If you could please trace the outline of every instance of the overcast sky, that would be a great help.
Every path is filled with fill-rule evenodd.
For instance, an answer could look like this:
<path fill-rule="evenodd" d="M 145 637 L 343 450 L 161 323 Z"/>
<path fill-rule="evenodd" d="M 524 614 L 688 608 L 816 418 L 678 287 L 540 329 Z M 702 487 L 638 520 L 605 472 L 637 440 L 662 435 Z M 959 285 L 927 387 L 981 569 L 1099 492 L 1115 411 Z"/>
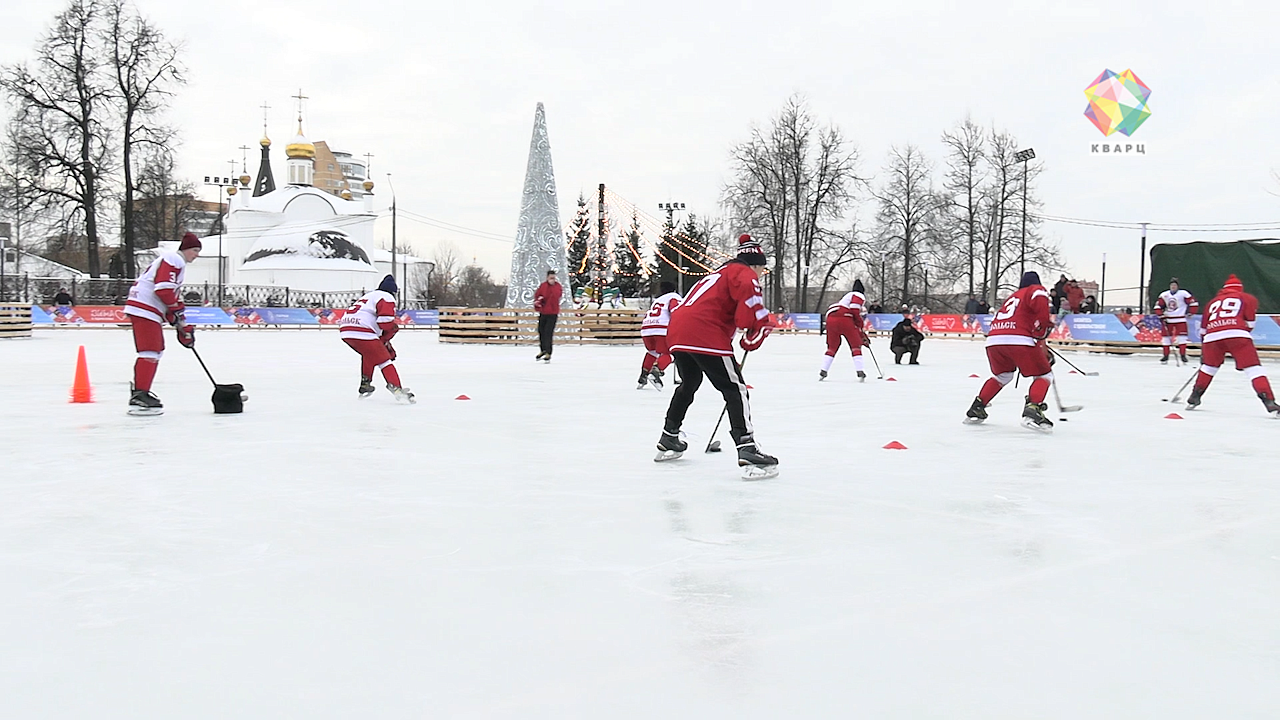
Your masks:
<path fill-rule="evenodd" d="M 564 222 L 571 218 L 577 194 L 603 182 L 644 209 L 668 200 L 684 201 L 693 212 L 717 214 L 728 148 L 745 136 L 752 122 L 765 122 L 795 91 L 806 94 L 817 117 L 838 123 L 861 150 L 863 175 L 877 175 L 890 145 L 916 143 L 942 167 L 941 132 L 966 116 L 1010 130 L 1047 165 L 1040 189 L 1048 215 L 1132 222 L 1219 223 L 1280 221 L 1276 128 L 1280 125 L 1280 72 L 1271 55 L 1280 10 L 1261 2 L 972 2 L 824 3 L 804 2 L 434 2 L 422 3 L 242 0 L 209 3 L 139 0 L 141 10 L 184 46 L 190 80 L 171 113 L 182 134 L 181 169 L 193 179 L 222 171 L 261 135 L 261 103 L 268 101 L 278 180 L 298 87 L 306 94 L 307 136 L 359 155 L 371 151 L 380 198 L 390 171 L 403 209 L 489 233 L 514 236 L 535 103 L 545 102 Z M 1093 156 L 1089 146 L 1104 139 L 1086 118 L 1084 89 L 1104 69 L 1132 69 L 1151 89 L 1152 116 L 1128 142 L 1145 144 L 1145 156 Z M 1139 237 L 1132 231 L 1054 224 L 1046 230 L 1060 241 L 1073 275 L 1096 280 L 1104 251 L 1109 253 L 1108 286 L 1136 285 Z M 0 63 L 29 58 L 35 42 L 61 4 L 44 0 L 0 7 Z M 444 240 L 506 278 L 510 244 L 446 233 L 402 220 L 399 232 L 423 255 Z M 1227 234 L 1152 234 L 1151 242 L 1229 238 Z"/>

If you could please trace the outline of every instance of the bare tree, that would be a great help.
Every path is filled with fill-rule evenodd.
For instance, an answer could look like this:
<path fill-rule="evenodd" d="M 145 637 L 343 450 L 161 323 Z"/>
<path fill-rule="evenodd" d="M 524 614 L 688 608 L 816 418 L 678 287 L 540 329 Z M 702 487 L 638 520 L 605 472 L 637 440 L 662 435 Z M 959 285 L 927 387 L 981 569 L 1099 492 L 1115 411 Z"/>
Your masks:
<path fill-rule="evenodd" d="M 160 241 L 177 239 L 201 218 L 202 212 L 194 184 L 177 178 L 174 174 L 175 164 L 172 154 L 166 147 L 148 147 L 141 154 L 138 171 L 133 179 L 136 195 L 131 212 L 126 210 L 126 217 L 132 214 L 133 238 L 135 249 L 155 248 Z"/>
<path fill-rule="evenodd" d="M 881 246 L 900 248 L 902 262 L 901 291 L 902 302 L 907 303 L 911 297 L 911 279 L 914 271 L 918 270 L 927 249 L 926 244 L 932 241 L 936 232 L 938 199 L 933 190 L 931 177 L 932 165 L 915 145 L 891 148 L 884 182 L 873 194 L 878 206 L 877 217 Z"/>
<path fill-rule="evenodd" d="M 497 307 L 501 306 L 505 297 L 505 288 L 494 283 L 489 272 L 480 266 L 472 264 L 465 267 L 461 270 L 454 284 L 455 296 L 455 303 L 467 307 Z"/>
<path fill-rule="evenodd" d="M 450 243 L 445 242 L 437 245 L 430 260 L 436 264 L 431 277 L 430 296 L 434 297 L 438 305 L 445 306 L 457 304 L 454 292 L 457 279 L 458 265 L 457 248 Z"/>
<path fill-rule="evenodd" d="M 105 178 L 109 175 L 112 140 L 110 120 L 110 92 L 103 70 L 103 55 L 95 28 L 104 12 L 101 0 L 71 0 L 39 42 L 34 69 L 23 63 L 0 68 L 0 89 L 13 101 L 19 130 L 16 140 L 18 167 L 34 181 L 33 191 L 51 204 L 60 204 L 71 225 L 84 228 L 87 271 L 94 277 L 100 276 L 99 242 L 99 216 Z"/>
<path fill-rule="evenodd" d="M 109 62 L 113 83 L 112 95 L 119 111 L 123 199 L 122 240 L 126 278 L 135 275 L 135 253 L 134 198 L 138 189 L 134 175 L 134 154 L 139 147 L 146 145 L 163 150 L 169 149 L 173 135 L 170 129 L 159 124 L 158 117 L 166 108 L 175 87 L 185 83 L 183 69 L 178 60 L 179 47 L 167 41 L 160 30 L 131 7 L 126 0 L 107 0 L 104 43 L 109 53 Z"/>
<path fill-rule="evenodd" d="M 975 295 L 975 258 L 980 226 L 983 175 L 986 149 L 986 131 L 967 117 L 957 127 L 943 133 L 942 140 L 947 149 L 947 170 L 943 184 L 946 197 L 943 213 L 944 233 L 954 248 L 963 240 L 969 296 Z"/>

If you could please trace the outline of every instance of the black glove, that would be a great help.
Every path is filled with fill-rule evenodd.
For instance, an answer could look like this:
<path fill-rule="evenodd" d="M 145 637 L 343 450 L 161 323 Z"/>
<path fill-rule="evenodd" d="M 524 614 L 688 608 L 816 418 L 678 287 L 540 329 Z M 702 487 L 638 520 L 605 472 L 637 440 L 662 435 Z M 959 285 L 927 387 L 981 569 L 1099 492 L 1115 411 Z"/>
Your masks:
<path fill-rule="evenodd" d="M 397 354 L 394 348 L 390 342 L 386 342 L 385 345 L 386 350 L 387 350 L 391 360 L 394 361 L 397 359 Z"/>

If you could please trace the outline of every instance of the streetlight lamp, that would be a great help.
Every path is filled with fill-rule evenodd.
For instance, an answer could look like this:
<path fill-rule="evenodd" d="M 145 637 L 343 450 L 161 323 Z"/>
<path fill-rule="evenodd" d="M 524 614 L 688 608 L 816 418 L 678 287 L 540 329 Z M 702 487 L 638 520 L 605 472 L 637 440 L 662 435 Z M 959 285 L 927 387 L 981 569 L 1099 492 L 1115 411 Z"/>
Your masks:
<path fill-rule="evenodd" d="M 1015 161 L 1023 163 L 1023 196 L 1021 245 L 1020 262 L 1020 274 L 1026 274 L 1026 253 L 1027 233 L 1026 229 L 1027 221 L 1028 168 L 1028 162 L 1036 157 L 1034 149 L 1029 148 L 1018 151 L 1014 154 Z"/>
<path fill-rule="evenodd" d="M 222 188 L 226 188 L 227 196 L 234 196 L 236 192 L 237 179 L 233 177 L 215 176 L 204 176 L 204 185 L 218 187 L 218 214 L 216 222 L 218 233 L 218 306 L 222 307 L 224 303 L 225 271 L 225 263 L 223 255 L 222 237 L 223 233 L 222 196 Z M 234 172 L 234 160 L 230 160 L 232 171 Z"/>
<path fill-rule="evenodd" d="M 397 260 L 397 208 L 396 195 L 391 178 L 391 173 L 386 173 L 388 186 L 391 191 L 392 197 L 391 212 L 392 210 L 392 247 L 391 274 L 393 278 L 396 276 Z M 401 299 L 397 297 L 397 305 Z M 397 289 L 399 289 L 399 283 L 397 283 Z"/>

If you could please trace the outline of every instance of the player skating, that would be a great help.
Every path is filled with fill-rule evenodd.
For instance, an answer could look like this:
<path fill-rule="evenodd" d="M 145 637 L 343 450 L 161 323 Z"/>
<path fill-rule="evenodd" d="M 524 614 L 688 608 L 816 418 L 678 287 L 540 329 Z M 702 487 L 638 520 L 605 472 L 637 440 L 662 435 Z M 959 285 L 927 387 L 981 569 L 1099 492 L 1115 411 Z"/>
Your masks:
<path fill-rule="evenodd" d="M 864 331 L 863 310 L 865 303 L 864 287 L 859 279 L 855 279 L 852 291 L 846 294 L 836 303 L 830 306 L 826 314 L 827 349 L 819 375 L 821 380 L 825 380 L 835 357 L 841 346 L 843 341 L 848 343 L 852 354 L 857 377 L 861 381 L 865 381 L 866 376 L 862 354 L 862 347 L 871 345 L 869 339 Z"/>
<path fill-rule="evenodd" d="M 1202 344 L 1200 369 L 1196 376 L 1192 392 L 1188 399 L 1188 410 L 1200 406 L 1202 397 L 1228 354 L 1234 359 L 1237 369 L 1245 372 L 1267 412 L 1280 416 L 1280 409 L 1267 377 L 1264 372 L 1250 331 L 1255 325 L 1258 302 L 1254 296 L 1245 292 L 1241 281 L 1233 273 L 1206 309 L 1201 324 Z"/>
<path fill-rule="evenodd" d="M 1171 278 L 1169 290 L 1160 294 L 1156 304 L 1156 311 L 1160 316 L 1162 327 L 1162 364 L 1168 362 L 1172 345 L 1177 346 L 1181 362 L 1188 363 L 1186 349 L 1188 334 L 1188 315 L 1198 313 L 1198 303 L 1189 292 L 1180 288 L 1177 278 Z"/>
<path fill-rule="evenodd" d="M 130 289 L 124 313 L 129 317 L 137 354 L 128 413 L 136 415 L 158 415 L 163 413 L 163 403 L 150 390 L 164 349 L 163 323 L 167 322 L 175 327 L 179 343 L 188 348 L 194 347 L 194 329 L 185 322 L 185 304 L 180 300 L 186 265 L 196 259 L 201 251 L 201 241 L 192 233 L 185 233 L 176 252 L 162 252 L 137 279 Z"/>
<path fill-rule="evenodd" d="M 736 444 L 739 465 L 744 468 L 744 477 L 751 479 L 776 476 L 777 459 L 762 452 L 756 443 L 750 413 L 747 387 L 732 346 L 735 330 L 741 328 L 745 331 L 739 342 L 740 347 L 749 352 L 760 347 L 769 332 L 769 313 L 763 303 L 759 281 L 768 261 L 760 244 L 745 234 L 739 237 L 738 256 L 702 279 L 689 292 L 682 304 L 671 315 L 667 338 L 682 382 L 673 393 L 658 446 L 657 462 L 679 458 L 688 445 L 679 436 L 686 413 L 705 375 L 723 396 L 730 421 L 730 432 Z"/>
<path fill-rule="evenodd" d="M 979 424 L 987 418 L 986 405 L 1019 373 L 1032 379 L 1022 415 L 1022 425 L 1043 432 L 1050 432 L 1054 424 L 1043 414 L 1047 407 L 1044 401 L 1053 378 L 1049 356 L 1043 342 L 1052 329 L 1049 294 L 1040 283 L 1039 274 L 1029 271 L 1022 276 L 1019 290 L 1011 295 L 993 317 L 986 343 L 986 349 L 992 375 L 986 382 L 966 414 L 966 423 Z"/>
<path fill-rule="evenodd" d="M 665 281 L 660 283 L 660 296 L 654 300 L 650 310 L 642 322 L 641 336 L 647 352 L 643 360 L 637 389 L 642 389 L 650 380 L 659 391 L 663 388 L 662 374 L 672 361 L 667 339 L 667 331 L 669 324 L 671 311 L 678 307 L 683 298 L 675 290 L 674 283 Z"/>
<path fill-rule="evenodd" d="M 390 341 L 398 331 L 396 319 L 395 296 L 398 290 L 395 278 L 387 274 L 377 289 L 362 296 L 347 311 L 339 322 L 340 338 L 361 356 L 361 380 L 358 392 L 361 398 L 376 392 L 372 382 L 374 368 L 380 369 L 388 389 L 397 400 L 414 403 L 414 394 L 402 386 L 400 377 L 393 363 L 396 358 L 396 352 Z"/>

